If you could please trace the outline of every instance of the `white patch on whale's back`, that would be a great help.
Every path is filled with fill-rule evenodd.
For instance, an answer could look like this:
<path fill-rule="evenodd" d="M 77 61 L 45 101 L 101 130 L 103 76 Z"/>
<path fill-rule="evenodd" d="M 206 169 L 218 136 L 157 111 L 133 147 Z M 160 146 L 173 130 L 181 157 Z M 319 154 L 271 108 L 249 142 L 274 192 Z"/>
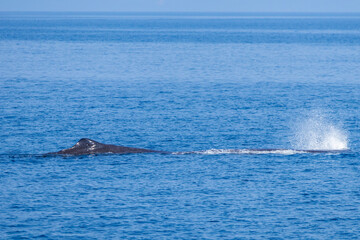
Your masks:
<path fill-rule="evenodd" d="M 95 150 L 96 146 L 96 144 L 92 141 L 90 139 L 89 144 L 90 142 L 90 146 L 89 150 Z"/>

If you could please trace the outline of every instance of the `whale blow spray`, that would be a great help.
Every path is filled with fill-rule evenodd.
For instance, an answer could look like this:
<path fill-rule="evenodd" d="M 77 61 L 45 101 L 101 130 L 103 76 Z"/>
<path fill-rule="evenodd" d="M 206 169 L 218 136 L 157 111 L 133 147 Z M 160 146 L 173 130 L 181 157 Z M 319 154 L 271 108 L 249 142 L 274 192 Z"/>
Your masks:
<path fill-rule="evenodd" d="M 294 138 L 292 142 L 293 147 L 297 149 L 312 150 L 344 150 L 348 149 L 348 138 L 346 132 L 340 127 L 335 125 L 330 121 L 321 113 L 313 113 L 313 114 L 299 123 L 296 129 L 296 133 Z"/>

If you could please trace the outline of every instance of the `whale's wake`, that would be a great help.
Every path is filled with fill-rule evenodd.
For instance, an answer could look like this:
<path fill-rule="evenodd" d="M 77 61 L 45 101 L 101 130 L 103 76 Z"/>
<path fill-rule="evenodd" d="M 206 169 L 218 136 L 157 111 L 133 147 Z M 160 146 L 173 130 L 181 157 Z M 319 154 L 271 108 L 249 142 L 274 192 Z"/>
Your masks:
<path fill-rule="evenodd" d="M 192 154 L 211 155 L 232 154 L 274 154 L 291 155 L 301 153 L 305 153 L 302 151 L 300 151 L 288 149 L 210 149 L 208 150 L 197 151 L 185 152 L 174 152 L 173 154 L 179 155 L 188 154 Z"/>
<path fill-rule="evenodd" d="M 174 152 L 171 154 L 180 155 L 191 154 L 212 155 L 230 154 L 247 155 L 254 155 L 269 154 L 284 155 L 305 154 L 337 154 L 342 153 L 347 151 L 345 150 L 304 150 L 284 149 L 211 149 L 207 150 L 198 151 L 180 152 Z"/>

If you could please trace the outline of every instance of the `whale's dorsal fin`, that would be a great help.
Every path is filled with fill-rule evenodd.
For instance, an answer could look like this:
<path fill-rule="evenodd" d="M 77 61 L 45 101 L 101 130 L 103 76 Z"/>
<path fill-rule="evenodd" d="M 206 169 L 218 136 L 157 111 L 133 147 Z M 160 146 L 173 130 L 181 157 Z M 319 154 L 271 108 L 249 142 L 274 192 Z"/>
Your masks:
<path fill-rule="evenodd" d="M 104 147 L 104 144 L 98 142 L 88 138 L 82 138 L 73 146 L 67 149 L 62 150 L 57 153 L 64 154 L 80 154 L 91 153 L 95 151 Z"/>
<path fill-rule="evenodd" d="M 105 145 L 103 144 L 88 138 L 83 138 L 79 140 L 72 148 L 72 149 L 75 148 L 94 148 L 99 147 Z"/>

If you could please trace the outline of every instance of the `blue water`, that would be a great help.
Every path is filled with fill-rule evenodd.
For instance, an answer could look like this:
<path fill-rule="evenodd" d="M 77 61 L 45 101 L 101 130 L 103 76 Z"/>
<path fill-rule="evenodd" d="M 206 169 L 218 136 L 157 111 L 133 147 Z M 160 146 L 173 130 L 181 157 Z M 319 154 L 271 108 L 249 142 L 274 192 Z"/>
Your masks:
<path fill-rule="evenodd" d="M 36 238 L 55 239 L 334 239 L 360 239 L 360 15 L 199 14 L 31 13 L 0 13 L 0 239 Z M 150 154 L 68 156 L 42 157 L 42 153 L 51 152 L 70 147 L 84 137 L 111 144 L 179 152 L 198 151 L 193 154 L 178 155 Z M 316 154 L 298 152 L 293 149 L 324 150 L 346 150 L 340 152 Z M 248 154 L 245 149 L 284 148 L 280 151 Z"/>

